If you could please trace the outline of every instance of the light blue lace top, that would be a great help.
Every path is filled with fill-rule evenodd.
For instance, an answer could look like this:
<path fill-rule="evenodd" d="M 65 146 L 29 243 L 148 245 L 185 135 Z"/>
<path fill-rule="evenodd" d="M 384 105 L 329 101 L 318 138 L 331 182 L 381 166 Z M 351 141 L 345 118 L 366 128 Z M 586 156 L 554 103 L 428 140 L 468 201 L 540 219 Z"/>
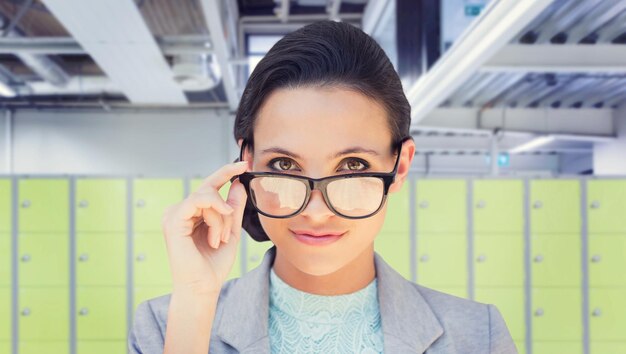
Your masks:
<path fill-rule="evenodd" d="M 290 286 L 277 276 L 271 267 L 270 278 L 269 334 L 272 353 L 365 353 L 370 354 L 383 352 L 383 339 L 377 292 L 377 283 L 376 278 L 364 288 L 350 294 L 330 296 L 312 294 L 298 290 Z"/>

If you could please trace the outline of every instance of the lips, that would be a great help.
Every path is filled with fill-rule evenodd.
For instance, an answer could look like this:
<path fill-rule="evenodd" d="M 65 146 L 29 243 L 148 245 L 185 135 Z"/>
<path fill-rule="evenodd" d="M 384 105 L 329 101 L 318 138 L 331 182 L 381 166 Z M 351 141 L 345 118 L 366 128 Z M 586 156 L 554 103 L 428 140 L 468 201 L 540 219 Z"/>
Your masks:
<path fill-rule="evenodd" d="M 313 237 L 338 236 L 342 235 L 346 232 L 345 231 L 341 232 L 330 231 L 318 230 L 320 231 L 312 230 L 290 230 L 295 234 Z"/>

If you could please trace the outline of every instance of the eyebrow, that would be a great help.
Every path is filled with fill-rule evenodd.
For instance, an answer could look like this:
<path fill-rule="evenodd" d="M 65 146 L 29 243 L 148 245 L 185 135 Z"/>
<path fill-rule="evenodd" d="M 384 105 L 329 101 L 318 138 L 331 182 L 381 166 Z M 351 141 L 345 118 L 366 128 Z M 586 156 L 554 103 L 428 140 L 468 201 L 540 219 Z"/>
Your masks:
<path fill-rule="evenodd" d="M 380 154 L 374 150 L 356 146 L 357 147 L 351 147 L 344 150 L 340 151 L 333 155 L 330 155 L 329 158 L 337 158 L 349 154 L 360 153 L 369 154 L 375 156 L 379 156 Z M 298 155 L 282 148 L 278 147 L 270 147 L 272 148 L 265 149 L 260 152 L 263 154 L 270 153 L 274 153 L 283 154 L 291 157 L 296 159 L 300 159 L 302 158 Z"/>

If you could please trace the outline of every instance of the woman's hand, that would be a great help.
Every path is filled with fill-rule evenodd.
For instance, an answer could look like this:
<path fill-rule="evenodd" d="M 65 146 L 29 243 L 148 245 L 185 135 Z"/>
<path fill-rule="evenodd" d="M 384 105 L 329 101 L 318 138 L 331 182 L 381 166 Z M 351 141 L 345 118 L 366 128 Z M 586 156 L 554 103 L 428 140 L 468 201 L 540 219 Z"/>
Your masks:
<path fill-rule="evenodd" d="M 173 291 L 181 290 L 202 293 L 219 293 L 234 263 L 241 233 L 242 219 L 247 197 L 244 187 L 237 179 L 231 184 L 226 202 L 219 194 L 220 188 L 233 177 L 247 171 L 248 162 L 243 161 L 223 166 L 205 179 L 199 188 L 182 201 L 167 208 L 163 214 L 162 227 L 167 249 L 173 283 Z"/>

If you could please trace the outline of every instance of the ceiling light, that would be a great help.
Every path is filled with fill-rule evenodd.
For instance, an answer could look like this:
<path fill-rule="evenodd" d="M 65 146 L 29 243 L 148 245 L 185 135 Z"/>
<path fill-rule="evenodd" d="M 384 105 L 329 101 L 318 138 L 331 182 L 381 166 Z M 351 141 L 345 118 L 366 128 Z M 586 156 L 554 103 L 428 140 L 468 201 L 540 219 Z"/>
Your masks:
<path fill-rule="evenodd" d="M 515 147 L 509 150 L 509 153 L 514 154 L 530 150 L 549 143 L 555 140 L 555 136 L 547 135 L 545 136 L 540 136 L 535 138 L 528 142 Z"/>
<path fill-rule="evenodd" d="M 7 97 L 14 97 L 17 95 L 16 94 L 15 90 L 4 82 L 5 81 L 0 80 L 0 96 Z"/>

